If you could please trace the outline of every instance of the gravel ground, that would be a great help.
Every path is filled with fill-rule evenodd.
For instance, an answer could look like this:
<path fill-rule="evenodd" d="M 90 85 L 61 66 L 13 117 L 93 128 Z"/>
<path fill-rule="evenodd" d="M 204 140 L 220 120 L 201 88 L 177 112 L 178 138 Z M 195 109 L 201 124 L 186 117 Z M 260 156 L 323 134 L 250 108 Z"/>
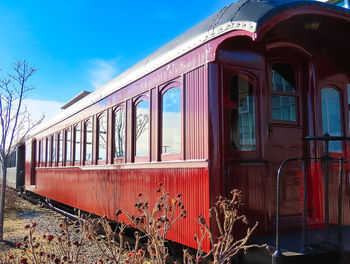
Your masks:
<path fill-rule="evenodd" d="M 4 235 L 4 241 L 0 242 L 0 253 L 12 253 L 16 251 L 16 243 L 19 241 L 23 241 L 23 237 L 28 234 L 28 230 L 25 229 L 25 225 L 36 222 L 37 226 L 34 233 L 40 236 L 43 234 L 49 234 L 56 235 L 62 230 L 59 226 L 64 218 L 62 215 L 47 208 L 42 207 L 39 205 L 35 205 L 23 199 L 16 195 L 16 197 L 11 197 L 10 202 L 11 206 L 5 210 Z M 90 260 L 94 259 L 98 259 L 102 257 L 97 247 L 91 244 L 85 246 L 82 251 L 82 255 Z"/>

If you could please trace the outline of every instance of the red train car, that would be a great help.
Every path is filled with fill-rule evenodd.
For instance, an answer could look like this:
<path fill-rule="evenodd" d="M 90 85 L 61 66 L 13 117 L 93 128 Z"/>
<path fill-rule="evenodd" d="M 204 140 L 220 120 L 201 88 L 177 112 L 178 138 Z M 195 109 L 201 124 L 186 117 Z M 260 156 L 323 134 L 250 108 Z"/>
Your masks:
<path fill-rule="evenodd" d="M 315 1 L 268 1 L 246 0 L 233 3 L 163 47 L 121 75 L 67 108 L 56 118 L 40 126 L 26 141 L 25 189 L 76 208 L 114 219 L 115 210 L 122 207 L 131 212 L 136 193 L 143 192 L 152 198 L 155 186 L 161 181 L 172 194 L 183 193 L 188 213 L 187 219 L 178 224 L 169 235 L 170 240 L 194 247 L 193 234 L 199 232 L 199 227 L 192 220 L 200 215 L 208 216 L 208 211 L 219 194 L 226 195 L 234 187 L 243 191 L 245 212 L 252 221 L 259 221 L 257 236 L 271 234 L 275 231 L 276 213 L 276 175 L 278 167 L 284 160 L 296 157 L 322 158 L 325 146 L 319 141 L 304 141 L 303 137 L 319 136 L 328 133 L 332 136 L 349 137 L 350 75 L 350 13 L 345 9 Z M 309 229 L 323 227 L 325 220 L 324 190 L 329 189 L 329 221 L 336 224 L 337 204 L 333 201 L 338 199 L 336 169 L 329 176 L 329 186 L 323 181 L 321 162 L 309 161 L 307 172 L 307 221 Z M 280 219 L 281 227 L 286 230 L 295 230 L 301 226 L 302 206 L 302 171 L 299 164 L 291 163 L 281 177 Z M 343 224 L 350 225 L 350 184 L 348 176 L 343 187 Z M 329 156 L 349 158 L 348 142 L 329 142 Z"/>

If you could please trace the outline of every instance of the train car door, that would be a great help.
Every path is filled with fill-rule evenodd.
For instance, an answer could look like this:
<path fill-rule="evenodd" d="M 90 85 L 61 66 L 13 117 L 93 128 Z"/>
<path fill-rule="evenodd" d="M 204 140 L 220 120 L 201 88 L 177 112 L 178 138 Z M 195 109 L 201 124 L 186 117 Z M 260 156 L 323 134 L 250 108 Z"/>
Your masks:
<path fill-rule="evenodd" d="M 269 120 L 268 127 L 269 155 L 270 179 L 272 191 L 270 214 L 271 219 L 275 217 L 276 203 L 276 181 L 278 168 L 284 160 L 291 158 L 304 157 L 304 145 L 302 139 L 304 135 L 303 105 L 302 100 L 303 99 L 302 92 L 306 87 L 302 87 L 303 84 L 308 82 L 302 81 L 302 65 L 298 62 L 281 59 L 270 61 L 268 69 L 269 93 Z M 285 219 L 297 219 L 301 214 L 301 186 L 302 182 L 301 171 L 301 166 L 299 162 L 294 162 L 287 165 L 283 172 L 281 179 L 281 190 L 280 203 L 281 207 L 280 214 Z M 291 220 L 288 224 L 292 224 Z"/>

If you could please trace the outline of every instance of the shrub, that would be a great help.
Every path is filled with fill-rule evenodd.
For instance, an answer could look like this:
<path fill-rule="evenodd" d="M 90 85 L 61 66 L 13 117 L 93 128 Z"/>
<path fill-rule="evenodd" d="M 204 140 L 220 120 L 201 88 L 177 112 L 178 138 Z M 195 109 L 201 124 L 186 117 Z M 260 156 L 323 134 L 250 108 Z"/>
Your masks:
<path fill-rule="evenodd" d="M 124 238 L 125 224 L 118 224 L 114 230 L 111 227 L 110 223 L 105 217 L 98 219 L 78 220 L 74 222 L 64 220 L 60 225 L 60 234 L 44 234 L 38 237 L 35 230 L 38 223 L 33 223 L 24 227 L 28 230 L 28 235 L 24 237 L 23 241 L 16 243 L 20 253 L 8 253 L 0 257 L 0 263 L 8 264 L 17 263 L 32 263 L 36 264 L 47 263 L 108 263 L 165 264 L 168 256 L 168 250 L 166 246 L 166 236 L 170 228 L 179 220 L 187 216 L 185 208 L 181 199 L 182 193 L 172 198 L 161 183 L 156 191 L 158 195 L 155 205 L 151 207 L 147 198 L 144 194 L 137 194 L 138 200 L 135 204 L 137 215 L 131 215 L 123 209 L 117 210 L 116 215 L 125 214 L 139 231 L 134 232 L 135 242 L 132 247 Z M 252 247 L 266 247 L 266 245 L 247 245 L 248 240 L 258 225 L 257 221 L 252 228 L 247 227 L 246 235 L 240 239 L 234 238 L 234 228 L 237 221 L 249 225 L 246 216 L 238 214 L 242 199 L 241 194 L 238 190 L 232 190 L 232 200 L 220 196 L 214 207 L 210 209 L 210 217 L 214 217 L 219 231 L 220 236 L 215 238 L 205 218 L 201 216 L 195 220 L 201 227 L 201 234 L 194 236 L 198 246 L 196 256 L 191 255 L 185 249 L 183 260 L 186 264 L 200 263 L 204 261 L 216 264 L 230 263 L 230 259 L 241 251 L 245 252 Z M 94 245 L 100 252 L 101 258 L 93 259 L 88 259 L 81 254 L 88 244 Z M 208 237 L 211 244 L 211 250 L 207 253 L 202 250 L 203 241 Z M 142 238 L 146 238 L 147 242 L 144 249 L 139 245 Z M 103 232 L 97 232 L 101 228 Z"/>

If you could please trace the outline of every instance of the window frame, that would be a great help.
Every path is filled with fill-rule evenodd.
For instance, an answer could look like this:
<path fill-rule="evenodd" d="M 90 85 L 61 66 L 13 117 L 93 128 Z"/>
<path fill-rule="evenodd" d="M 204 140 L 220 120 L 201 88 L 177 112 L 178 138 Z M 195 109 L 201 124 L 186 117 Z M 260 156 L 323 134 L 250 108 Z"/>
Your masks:
<path fill-rule="evenodd" d="M 123 102 L 112 108 L 112 147 L 111 145 L 112 151 L 112 159 L 111 159 L 115 165 L 116 164 L 125 163 L 127 155 L 126 156 L 127 148 L 127 123 L 127 114 L 125 102 Z M 124 112 L 124 123 L 125 121 L 124 130 L 124 138 L 125 136 L 124 145 L 124 157 L 115 157 L 115 132 L 116 134 L 115 127 L 115 120 L 116 114 L 119 110 L 123 110 Z"/>
<path fill-rule="evenodd" d="M 80 123 L 76 124 L 75 124 L 72 129 L 72 142 L 74 142 L 74 144 L 72 146 L 73 151 L 72 160 L 72 164 L 74 164 L 74 166 L 78 166 L 81 165 L 82 159 L 82 147 L 83 143 L 82 138 L 82 124 Z M 79 152 L 80 156 L 78 161 L 76 161 L 76 138 L 77 140 L 76 134 L 76 130 L 79 125 L 80 127 L 80 140 L 79 138 L 80 145 L 79 143 L 80 148 Z"/>
<path fill-rule="evenodd" d="M 63 155 L 64 166 L 71 166 L 72 164 L 72 131 L 71 127 L 64 129 L 64 157 Z M 69 148 L 70 156 L 70 161 L 67 161 L 68 147 L 67 149 L 68 143 L 67 145 L 68 139 L 68 134 L 70 134 L 70 150 Z"/>
<path fill-rule="evenodd" d="M 83 133 L 83 157 L 82 161 L 83 165 L 92 165 L 93 163 L 94 157 L 93 151 L 94 153 L 94 133 L 93 118 L 87 118 L 83 123 L 84 128 Z M 91 136 L 91 159 L 88 161 L 86 161 L 86 156 L 87 144 L 87 126 L 90 122 L 91 124 L 91 129 L 92 127 Z"/>
<path fill-rule="evenodd" d="M 45 142 L 44 146 L 45 146 L 44 148 L 43 167 L 48 167 L 48 145 L 49 139 L 50 138 L 47 137 L 43 138 L 43 142 Z"/>
<path fill-rule="evenodd" d="M 256 69 L 234 66 L 228 64 L 224 64 L 223 67 L 222 86 L 223 92 L 222 99 L 224 124 L 229 124 L 229 129 L 223 129 L 228 132 L 224 132 L 224 148 L 229 160 L 253 160 L 261 158 L 260 129 L 261 123 L 259 122 L 260 118 L 260 105 L 262 104 L 261 100 L 262 96 L 261 71 Z M 230 86 L 229 82 L 230 78 L 235 75 L 243 75 L 247 76 L 250 81 L 251 79 L 254 90 L 254 98 L 255 120 L 255 150 L 236 150 L 232 149 L 229 143 L 231 142 L 230 128 L 231 124 L 231 108 L 229 107 L 230 103 Z M 223 125 L 226 127 L 227 125 Z"/>
<path fill-rule="evenodd" d="M 108 129 L 108 116 L 107 111 L 103 111 L 96 116 L 96 125 L 95 129 L 96 133 L 96 140 L 95 149 L 93 148 L 96 154 L 96 164 L 100 165 L 104 165 L 107 164 L 108 156 Z M 105 159 L 99 159 L 100 150 L 99 146 L 100 136 L 100 121 L 103 117 L 105 118 L 106 130 L 106 147 L 105 149 L 106 151 L 105 155 Z"/>
<path fill-rule="evenodd" d="M 57 165 L 58 167 L 62 167 L 64 164 L 64 135 L 64 131 L 58 131 L 56 135 L 57 135 Z M 60 149 L 60 137 L 62 137 L 62 139 L 61 144 L 62 142 L 61 151 Z M 60 156 L 60 152 L 62 152 L 61 155 L 61 160 L 59 160 Z"/>
<path fill-rule="evenodd" d="M 163 161 L 180 160 L 182 159 L 184 150 L 183 149 L 183 124 L 183 118 L 184 114 L 183 107 L 184 104 L 183 99 L 183 92 L 184 92 L 182 83 L 179 81 L 172 81 L 168 83 L 167 83 L 159 88 L 159 101 L 158 114 L 159 112 L 158 118 L 159 116 L 158 125 L 159 123 L 158 129 L 159 139 L 158 150 L 160 154 L 160 160 Z M 178 153 L 163 153 L 162 151 L 163 133 L 163 96 L 165 93 L 174 88 L 180 88 L 180 93 L 181 91 L 180 98 L 181 96 L 180 111 L 181 116 L 180 119 L 180 138 L 181 136 L 180 145 L 180 152 Z"/>
<path fill-rule="evenodd" d="M 319 118 L 320 122 L 319 123 L 320 134 L 323 135 L 323 128 L 322 97 L 322 90 L 326 88 L 330 88 L 333 89 L 338 92 L 339 96 L 339 107 L 340 121 L 341 135 L 339 136 L 343 137 L 346 133 L 346 129 L 344 125 L 345 123 L 344 105 L 346 108 L 346 104 L 344 102 L 345 98 L 345 94 L 342 88 L 331 82 L 325 81 L 327 82 L 321 82 L 320 87 L 318 90 L 319 96 Z M 338 158 L 343 157 L 345 152 L 346 152 L 346 143 L 343 141 L 341 141 L 342 151 L 340 152 L 335 152 L 329 151 L 330 155 L 335 158 Z"/>
<path fill-rule="evenodd" d="M 36 152 L 37 156 L 37 167 L 42 167 L 42 149 L 43 151 L 42 144 L 42 139 L 38 140 L 37 141 L 37 154 Z"/>
<path fill-rule="evenodd" d="M 270 61 L 269 60 L 268 83 L 269 84 L 268 88 L 269 112 L 269 117 L 270 123 L 276 124 L 295 125 L 300 125 L 302 121 L 300 108 L 301 94 L 301 69 L 299 64 L 294 61 L 285 58 L 281 59 L 280 58 L 276 58 Z M 296 93 L 287 92 L 273 91 L 272 76 L 272 68 L 273 64 L 277 64 L 278 63 L 283 64 L 287 64 L 294 67 L 295 73 L 295 86 Z M 292 97 L 296 98 L 295 111 L 296 121 L 278 120 L 272 118 L 272 95 L 276 95 Z"/>
<path fill-rule="evenodd" d="M 133 123 L 132 121 L 133 127 L 132 126 L 133 133 L 133 155 L 134 161 L 135 163 L 142 162 L 150 162 L 151 156 L 151 100 L 150 91 L 148 91 L 138 96 L 133 99 Z M 137 105 L 142 101 L 147 101 L 148 103 L 148 111 L 149 115 L 148 120 L 148 132 L 149 130 L 148 137 L 148 155 L 146 156 L 136 156 L 136 127 L 137 115 L 136 117 L 137 111 Z"/>
<path fill-rule="evenodd" d="M 51 136 L 51 167 L 57 167 L 58 162 L 57 147 L 58 147 L 57 144 L 57 133 L 53 133 Z M 53 151 L 55 148 L 55 152 Z"/>

